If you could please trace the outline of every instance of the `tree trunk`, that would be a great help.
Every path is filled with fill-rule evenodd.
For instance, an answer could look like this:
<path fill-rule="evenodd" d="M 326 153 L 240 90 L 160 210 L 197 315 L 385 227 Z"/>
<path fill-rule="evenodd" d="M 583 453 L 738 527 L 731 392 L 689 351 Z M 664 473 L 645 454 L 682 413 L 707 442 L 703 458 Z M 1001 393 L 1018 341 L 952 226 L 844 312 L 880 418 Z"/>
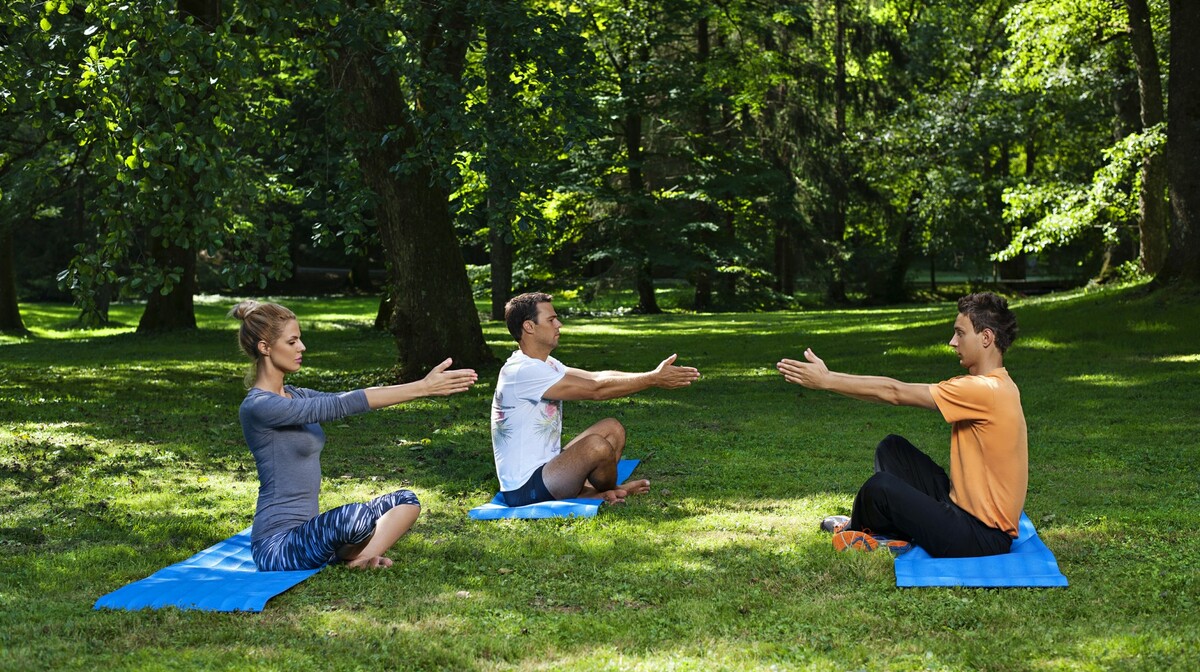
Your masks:
<path fill-rule="evenodd" d="M 392 301 L 389 293 L 386 292 L 381 295 L 376 317 L 372 328 L 383 331 L 388 331 L 391 318 L 394 311 L 394 302 Z M 389 281 L 388 286 L 394 286 L 393 282 Z"/>
<path fill-rule="evenodd" d="M 1167 203 L 1165 198 L 1167 179 L 1165 156 L 1159 152 L 1147 158 L 1140 167 L 1141 183 L 1139 194 L 1139 232 L 1140 246 L 1139 259 L 1143 271 L 1152 275 L 1161 269 L 1167 254 Z M 1130 29 L 1130 39 L 1139 91 L 1141 126 L 1145 130 L 1163 121 L 1163 101 L 1160 70 L 1151 27 L 1149 10 L 1146 0 L 1126 0 Z"/>
<path fill-rule="evenodd" d="M 151 242 L 152 256 L 157 260 L 159 269 L 169 273 L 180 271 L 180 278 L 165 295 L 157 289 L 149 295 L 146 308 L 141 317 L 137 329 L 137 333 L 147 333 L 196 328 L 194 309 L 194 296 L 196 289 L 196 275 L 197 259 L 195 250 L 178 246 L 172 240 L 164 248 L 162 239 L 154 238 Z M 181 18 L 191 17 L 210 30 L 214 30 L 222 21 L 220 0 L 178 0 L 177 5 Z M 203 215 L 197 199 L 193 198 L 194 214 L 198 217 Z M 195 195 L 194 180 L 189 195 Z M 102 318 L 107 319 L 107 305 Z M 198 106 L 202 101 L 192 101 Z"/>
<path fill-rule="evenodd" d="M 354 255 L 350 261 L 350 269 L 347 281 L 349 288 L 355 291 L 366 293 L 374 293 L 376 290 L 371 275 L 370 260 L 370 256 L 368 252 L 364 251 Z"/>
<path fill-rule="evenodd" d="M 503 320 L 505 306 L 512 293 L 514 242 L 512 228 L 515 194 L 512 181 L 514 171 L 502 140 L 506 135 L 511 116 L 509 111 L 515 94 L 511 78 L 513 63 L 510 42 L 512 36 L 509 27 L 499 20 L 504 12 L 511 11 L 511 4 L 503 0 L 497 0 L 486 13 L 487 21 L 485 28 L 487 47 L 485 62 L 488 103 L 485 118 L 487 145 L 486 155 L 487 189 L 486 212 L 489 234 L 491 316 L 492 320 Z"/>
<path fill-rule="evenodd" d="M 511 225 L 507 222 L 501 222 L 501 217 L 493 214 L 492 198 L 488 198 L 489 241 L 491 320 L 503 320 L 507 301 L 512 295 L 514 248 L 511 238 Z"/>
<path fill-rule="evenodd" d="M 193 299 L 196 289 L 196 254 L 194 250 L 180 247 L 172 243 L 166 248 L 161 247 L 161 241 L 154 240 L 154 248 L 158 267 L 169 272 L 179 269 L 181 277 L 166 294 L 156 290 L 151 293 L 137 328 L 137 333 L 149 333 L 196 328 Z"/>
<path fill-rule="evenodd" d="M 790 296 L 795 295 L 795 279 L 797 274 L 795 245 L 792 232 L 799 227 L 789 218 L 778 219 L 774 228 L 774 259 L 775 289 L 781 293 Z"/>
<path fill-rule="evenodd" d="M 1200 4 L 1192 0 L 1170 0 L 1170 72 L 1168 86 L 1168 185 L 1172 215 L 1169 250 L 1162 270 L 1156 278 L 1161 281 L 1184 280 L 1200 284 L 1200 170 L 1196 170 L 1195 161 L 1200 154 L 1200 42 L 1195 37 L 1200 34 Z"/>
<path fill-rule="evenodd" d="M 713 279 L 714 271 L 711 255 L 707 260 L 697 253 L 698 267 L 691 275 L 694 290 L 693 309 L 698 312 L 707 312 L 712 310 Z M 708 18 L 703 17 L 698 20 L 696 32 L 696 51 L 697 70 L 701 77 L 706 76 L 711 54 L 710 27 Z M 710 123 L 711 107 L 706 94 L 701 96 L 697 109 L 698 142 L 701 146 L 700 152 L 703 156 L 708 154 L 707 146 L 710 142 L 712 132 Z M 707 199 L 700 203 L 700 218 L 711 221 L 715 214 L 714 209 Z M 711 236 L 701 231 L 691 242 L 695 247 L 711 247 Z"/>
<path fill-rule="evenodd" d="M 897 247 L 896 256 L 889 270 L 887 281 L 882 298 L 889 303 L 898 303 L 908 299 L 907 284 L 908 272 L 919 251 L 916 239 L 917 233 L 916 225 L 918 204 L 923 198 L 922 192 L 915 192 L 911 195 L 908 207 L 902 216 L 897 237 Z"/>
<path fill-rule="evenodd" d="M 0 332 L 11 333 L 27 333 L 20 313 L 16 279 L 14 247 L 14 235 L 12 226 L 7 224 L 0 224 Z"/>
<path fill-rule="evenodd" d="M 627 175 L 631 204 L 630 220 L 636 232 L 647 226 L 644 204 L 645 184 L 642 168 L 642 115 L 636 111 L 630 111 L 625 117 L 624 132 L 628 156 Z M 641 258 L 635 267 L 635 286 L 639 299 L 636 311 L 643 314 L 656 314 L 662 312 L 657 303 L 653 280 L 652 261 L 645 249 L 637 249 Z M 636 240 L 641 236 L 635 233 L 632 239 Z"/>
<path fill-rule="evenodd" d="M 836 150 L 835 169 L 830 191 L 832 203 L 829 215 L 829 229 L 826 243 L 829 248 L 829 261 L 831 268 L 827 297 L 831 302 L 842 303 L 847 299 L 843 256 L 842 252 L 845 240 L 847 203 L 849 194 L 847 185 L 849 178 L 845 153 L 846 133 L 846 117 L 848 101 L 846 66 L 846 51 L 845 0 L 835 0 L 835 41 L 834 45 L 835 75 L 834 85 Z"/>
<path fill-rule="evenodd" d="M 693 305 L 692 308 L 697 312 L 710 312 L 712 309 L 712 284 L 711 275 L 708 268 L 701 268 L 694 273 L 692 279 L 694 287 Z"/>
<path fill-rule="evenodd" d="M 408 116 L 409 107 L 395 75 L 384 72 L 373 52 L 348 50 L 342 53 L 343 78 L 335 82 L 347 95 L 346 116 L 352 127 L 367 139 L 356 147 L 366 183 L 379 197 L 377 214 L 380 237 L 388 267 L 389 294 L 394 306 L 387 326 L 395 339 L 399 353 L 400 375 L 403 380 L 418 379 L 447 357 L 454 358 L 454 368 L 486 366 L 496 361 L 483 337 L 459 243 L 454 232 L 447 190 L 436 178 L 432 164 L 424 163 L 392 173 L 393 167 L 405 163 L 406 154 L 418 147 L 418 133 Z M 442 26 L 445 34 L 464 27 Z M 390 133 L 387 144 L 377 139 Z"/>

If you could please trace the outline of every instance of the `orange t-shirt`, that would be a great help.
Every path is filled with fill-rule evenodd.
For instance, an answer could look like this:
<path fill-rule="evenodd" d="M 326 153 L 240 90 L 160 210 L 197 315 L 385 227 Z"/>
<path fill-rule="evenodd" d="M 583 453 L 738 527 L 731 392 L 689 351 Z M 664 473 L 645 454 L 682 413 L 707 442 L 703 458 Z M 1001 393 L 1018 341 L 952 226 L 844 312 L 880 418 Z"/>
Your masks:
<path fill-rule="evenodd" d="M 1018 521 L 1024 506 L 1028 482 L 1028 455 L 1027 430 L 1018 388 L 1003 367 L 984 375 L 964 375 L 929 386 L 930 391 L 939 410 L 947 422 L 952 423 L 950 460 L 951 500 L 984 523 L 1006 532 L 1014 538 L 1018 535 Z"/>

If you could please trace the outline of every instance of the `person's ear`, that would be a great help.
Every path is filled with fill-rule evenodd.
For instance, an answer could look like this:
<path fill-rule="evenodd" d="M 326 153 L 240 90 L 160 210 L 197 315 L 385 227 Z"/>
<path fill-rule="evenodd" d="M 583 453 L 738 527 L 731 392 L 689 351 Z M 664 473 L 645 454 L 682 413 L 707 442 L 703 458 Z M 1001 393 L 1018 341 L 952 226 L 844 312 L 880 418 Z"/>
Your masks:
<path fill-rule="evenodd" d="M 258 343 L 258 350 L 262 356 L 269 356 L 269 347 L 265 340 L 260 340 Z"/>
<path fill-rule="evenodd" d="M 989 328 L 985 328 L 980 334 L 982 343 L 985 348 L 990 347 L 995 343 L 995 333 Z"/>
<path fill-rule="evenodd" d="M 532 334 L 534 330 L 535 322 L 531 320 L 524 321 L 522 326 L 525 333 Z"/>

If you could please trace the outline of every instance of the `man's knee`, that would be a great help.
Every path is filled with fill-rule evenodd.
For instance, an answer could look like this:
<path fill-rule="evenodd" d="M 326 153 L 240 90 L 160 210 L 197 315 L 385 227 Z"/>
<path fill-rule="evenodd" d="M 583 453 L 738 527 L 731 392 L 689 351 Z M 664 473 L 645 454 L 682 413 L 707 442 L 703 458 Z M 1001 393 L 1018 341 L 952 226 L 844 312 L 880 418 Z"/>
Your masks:
<path fill-rule="evenodd" d="M 591 458 L 590 462 L 594 465 L 609 461 L 614 461 L 618 456 L 617 447 L 614 443 L 611 436 L 606 433 L 598 432 L 586 436 L 573 450 L 583 449 Z"/>
<path fill-rule="evenodd" d="M 903 483 L 896 476 L 888 472 L 881 471 L 874 474 L 864 482 L 860 489 L 860 495 L 874 502 L 886 502 L 890 494 L 898 482 Z"/>
<path fill-rule="evenodd" d="M 619 449 L 624 446 L 626 439 L 626 431 L 621 422 L 614 418 L 607 418 L 595 424 L 597 432 L 604 435 L 605 437 L 613 447 Z"/>
<path fill-rule="evenodd" d="M 889 434 L 877 444 L 874 459 L 876 471 L 881 471 L 885 469 L 886 465 L 891 464 L 894 458 L 906 451 L 911 450 L 911 445 L 909 441 L 901 436 L 893 434 Z"/>

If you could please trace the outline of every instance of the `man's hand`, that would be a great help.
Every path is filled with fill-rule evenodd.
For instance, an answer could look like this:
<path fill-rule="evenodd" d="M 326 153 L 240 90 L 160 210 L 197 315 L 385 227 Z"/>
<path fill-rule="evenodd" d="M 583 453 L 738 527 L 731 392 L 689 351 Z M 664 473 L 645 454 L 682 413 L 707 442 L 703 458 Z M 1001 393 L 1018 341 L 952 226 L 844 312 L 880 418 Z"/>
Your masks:
<path fill-rule="evenodd" d="M 654 386 L 664 389 L 673 389 L 688 386 L 698 379 L 700 374 L 696 368 L 675 366 L 674 363 L 677 358 L 677 354 L 673 354 L 660 363 L 653 373 Z"/>
<path fill-rule="evenodd" d="M 777 368 L 787 381 L 815 390 L 826 390 L 857 399 L 936 410 L 937 406 L 927 384 L 907 383 L 883 376 L 868 376 L 831 372 L 822 360 L 813 353 L 810 348 L 804 351 L 805 362 L 783 358 L 777 364 Z"/>
<path fill-rule="evenodd" d="M 823 382 L 830 373 L 823 360 L 816 356 L 810 348 L 804 351 L 805 362 L 785 358 L 777 363 L 777 368 L 788 382 L 801 385 L 811 389 L 824 389 Z"/>

